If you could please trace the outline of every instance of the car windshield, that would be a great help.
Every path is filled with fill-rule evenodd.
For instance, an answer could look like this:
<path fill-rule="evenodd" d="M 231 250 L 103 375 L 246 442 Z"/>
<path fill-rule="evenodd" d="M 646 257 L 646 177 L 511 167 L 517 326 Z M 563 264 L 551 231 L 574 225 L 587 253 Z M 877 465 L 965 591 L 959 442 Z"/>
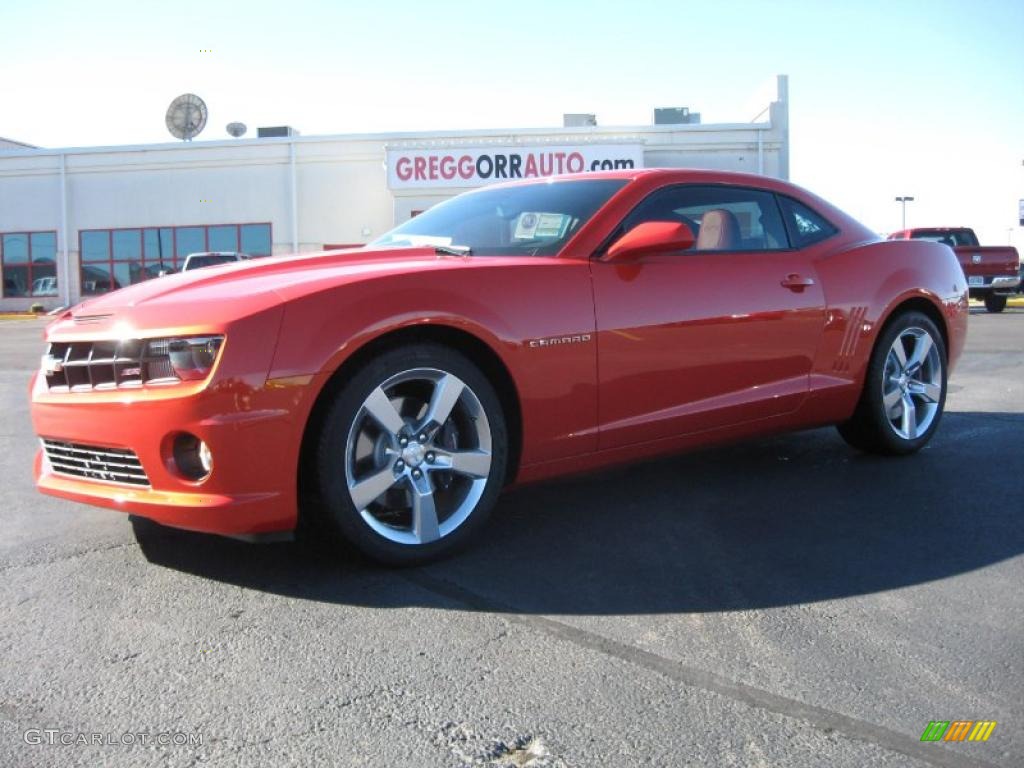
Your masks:
<path fill-rule="evenodd" d="M 225 254 L 210 254 L 208 255 L 194 256 L 189 259 L 188 268 L 192 269 L 234 262 L 238 260 L 238 256 Z"/>
<path fill-rule="evenodd" d="M 621 179 L 594 179 L 590 180 L 548 181 L 525 185 L 486 189 L 462 195 L 441 203 L 377 239 L 370 246 L 420 246 L 470 249 L 474 255 L 553 255 L 628 181 Z"/>

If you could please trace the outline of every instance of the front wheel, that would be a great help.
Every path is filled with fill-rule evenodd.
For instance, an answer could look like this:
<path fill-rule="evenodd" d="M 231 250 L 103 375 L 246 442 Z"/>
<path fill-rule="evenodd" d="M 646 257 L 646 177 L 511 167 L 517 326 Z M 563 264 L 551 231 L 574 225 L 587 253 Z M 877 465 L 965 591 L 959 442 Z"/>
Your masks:
<path fill-rule="evenodd" d="M 1003 311 L 1007 304 L 1007 296 L 990 293 L 986 294 L 985 299 L 984 299 L 986 310 L 991 313 L 999 313 Z"/>
<path fill-rule="evenodd" d="M 482 526 L 504 482 L 507 459 L 507 431 L 499 399 L 488 379 L 460 353 L 439 345 L 421 344 L 386 352 L 358 372 L 338 395 L 322 430 L 317 459 L 321 504 L 320 521 L 375 560 L 394 565 L 416 565 L 450 553 L 469 539 Z"/>
<path fill-rule="evenodd" d="M 919 312 L 907 312 L 896 317 L 885 327 L 872 353 L 861 397 L 853 417 L 838 427 L 840 434 L 852 446 L 868 452 L 890 455 L 902 455 L 916 452 L 931 439 L 939 423 L 944 409 L 947 379 L 947 357 L 943 338 L 932 320 Z"/>

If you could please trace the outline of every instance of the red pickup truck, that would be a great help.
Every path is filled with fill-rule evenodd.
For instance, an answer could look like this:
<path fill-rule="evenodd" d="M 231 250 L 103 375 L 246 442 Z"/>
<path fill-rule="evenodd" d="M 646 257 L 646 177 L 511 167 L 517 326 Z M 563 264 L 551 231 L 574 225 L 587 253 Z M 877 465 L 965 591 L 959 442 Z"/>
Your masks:
<path fill-rule="evenodd" d="M 969 228 L 955 227 L 932 227 L 908 229 L 892 233 L 888 239 L 922 239 L 942 243 L 952 247 L 967 278 L 970 297 L 983 299 L 988 312 L 1001 312 L 1005 308 L 1008 296 L 1017 290 L 1021 279 L 1019 272 L 1019 255 L 1013 246 L 999 246 L 981 247 L 973 230 Z"/>

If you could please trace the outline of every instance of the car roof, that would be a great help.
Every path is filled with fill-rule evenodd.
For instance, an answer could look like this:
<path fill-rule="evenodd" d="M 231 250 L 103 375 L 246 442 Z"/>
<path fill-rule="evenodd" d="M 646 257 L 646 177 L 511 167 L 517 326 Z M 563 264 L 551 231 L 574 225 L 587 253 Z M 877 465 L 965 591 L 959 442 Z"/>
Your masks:
<path fill-rule="evenodd" d="M 683 182 L 723 183 L 737 185 L 745 185 L 782 191 L 788 191 L 798 187 L 790 182 L 759 174 L 742 172 L 692 168 L 636 168 L 630 169 L 586 172 L 543 177 L 533 177 L 525 179 L 514 179 L 483 186 L 480 190 L 504 186 L 515 186 L 535 183 L 583 180 L 618 180 L 633 181 L 642 179 L 646 182 L 672 181 Z"/>

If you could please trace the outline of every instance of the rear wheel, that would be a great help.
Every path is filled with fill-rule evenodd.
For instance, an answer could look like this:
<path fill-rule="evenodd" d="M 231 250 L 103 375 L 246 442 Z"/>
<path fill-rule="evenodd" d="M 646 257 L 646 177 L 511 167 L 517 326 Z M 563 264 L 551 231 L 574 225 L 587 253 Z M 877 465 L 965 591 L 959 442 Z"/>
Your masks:
<path fill-rule="evenodd" d="M 1003 311 L 1007 304 L 1007 297 L 1004 295 L 999 295 L 992 293 L 988 293 L 984 300 L 987 311 L 993 313 L 998 313 Z"/>
<path fill-rule="evenodd" d="M 942 336 L 931 319 L 919 312 L 907 312 L 893 319 L 883 331 L 872 353 L 860 401 L 852 418 L 837 428 L 848 444 L 865 451 L 890 455 L 901 455 L 916 452 L 931 439 L 939 423 L 944 408 L 947 378 L 945 345 Z"/>
<path fill-rule="evenodd" d="M 507 459 L 506 425 L 498 397 L 487 378 L 461 354 L 440 345 L 425 344 L 389 351 L 358 372 L 335 399 L 323 431 L 317 456 L 322 523 L 372 558 L 389 564 L 412 565 L 447 554 L 463 544 L 482 526 L 504 482 Z"/>

